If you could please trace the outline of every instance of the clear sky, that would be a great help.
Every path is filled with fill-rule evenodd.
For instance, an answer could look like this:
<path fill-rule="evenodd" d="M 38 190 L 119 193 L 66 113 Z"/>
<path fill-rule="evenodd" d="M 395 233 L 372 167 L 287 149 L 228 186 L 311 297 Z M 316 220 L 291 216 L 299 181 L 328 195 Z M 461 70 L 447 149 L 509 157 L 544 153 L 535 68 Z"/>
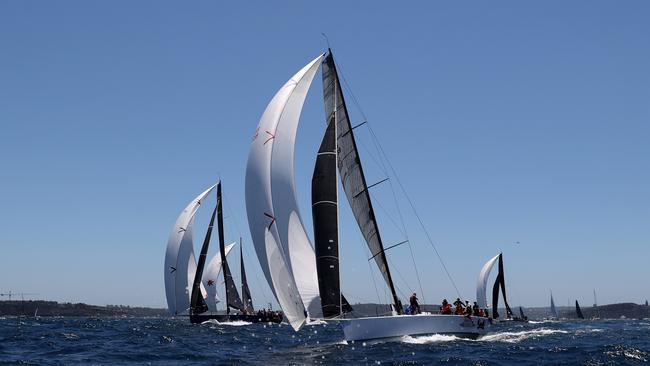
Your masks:
<path fill-rule="evenodd" d="M 253 296 L 258 306 L 271 299 L 248 235 L 243 191 L 245 166 L 252 134 L 266 105 L 278 88 L 307 62 L 327 49 L 321 33 L 329 35 L 339 67 L 419 212 L 463 296 L 473 300 L 478 269 L 491 257 L 503 249 L 511 302 L 528 306 L 547 305 L 551 288 L 559 305 L 571 298 L 590 305 L 594 287 L 601 303 L 644 300 L 650 296 L 650 113 L 650 4 L 646 1 L 614 1 L 308 2 L 22 1 L 0 1 L 0 291 L 38 292 L 38 298 L 90 303 L 165 306 L 163 264 L 167 237 L 180 210 L 198 193 L 221 177 L 225 183 L 227 240 L 235 240 L 242 232 Z M 379 295 L 375 290 L 360 235 L 345 203 L 341 210 L 342 282 L 351 302 L 387 300 L 384 288 L 375 273 Z M 296 181 L 304 220 L 311 231 L 310 178 L 324 125 L 320 73 L 307 99 L 299 132 Z M 457 296 L 403 199 L 401 204 L 427 303 Z M 419 291 L 407 245 L 388 251 L 401 292 Z M 375 165 L 367 127 L 357 129 L 370 182 L 384 178 Z M 403 238 L 388 219 L 379 222 L 388 246 Z M 384 183 L 372 192 L 393 216 L 389 185 Z M 364 119 L 352 100 L 348 100 L 354 124 Z M 196 251 L 203 232 L 197 229 Z"/>

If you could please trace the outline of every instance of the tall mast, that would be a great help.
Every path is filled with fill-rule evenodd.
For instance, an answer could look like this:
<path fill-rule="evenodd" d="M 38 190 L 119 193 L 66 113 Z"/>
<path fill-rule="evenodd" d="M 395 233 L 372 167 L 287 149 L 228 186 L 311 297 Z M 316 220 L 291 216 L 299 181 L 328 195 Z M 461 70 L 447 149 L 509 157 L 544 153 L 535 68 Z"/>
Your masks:
<path fill-rule="evenodd" d="M 336 141 L 337 162 L 343 187 L 355 217 L 372 255 L 380 270 L 391 292 L 397 314 L 402 312 L 402 306 L 396 291 L 391 275 L 377 223 L 364 172 L 361 164 L 358 150 L 342 90 L 331 50 L 329 50 L 329 54 L 323 65 L 327 68 L 333 79 L 332 86 L 332 95 L 327 95 L 328 91 L 324 95 L 326 102 L 326 114 L 335 112 L 335 119 L 337 130 Z M 334 98 L 334 105 L 331 112 L 328 109 L 327 98 Z"/>
<path fill-rule="evenodd" d="M 222 202 L 221 181 L 218 182 L 217 189 L 217 205 L 216 209 L 217 213 L 218 232 L 220 253 L 222 264 L 224 271 L 225 297 L 226 299 L 226 313 L 229 314 L 230 312 L 230 308 L 228 302 L 229 297 L 229 293 L 228 284 L 226 280 L 226 276 L 229 275 L 229 271 L 226 271 L 227 265 L 225 251 L 225 245 L 224 234 L 223 221 Z"/>
<path fill-rule="evenodd" d="M 217 218 L 219 233 L 220 254 L 222 261 L 222 265 L 224 278 L 226 301 L 226 313 L 230 315 L 230 306 L 243 312 L 244 307 L 236 287 L 228 264 L 226 259 L 225 250 L 224 230 L 223 225 L 222 199 L 221 188 L 221 182 L 218 183 L 217 190 Z"/>

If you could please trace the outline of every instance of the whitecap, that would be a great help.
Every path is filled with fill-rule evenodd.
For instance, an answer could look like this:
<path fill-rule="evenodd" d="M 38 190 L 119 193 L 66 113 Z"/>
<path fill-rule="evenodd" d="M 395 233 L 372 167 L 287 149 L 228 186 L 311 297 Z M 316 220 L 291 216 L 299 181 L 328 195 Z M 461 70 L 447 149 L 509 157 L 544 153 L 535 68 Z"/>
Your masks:
<path fill-rule="evenodd" d="M 210 319 L 201 323 L 202 324 L 225 325 L 226 326 L 245 326 L 253 324 L 250 322 L 242 321 L 238 321 L 220 322 L 215 319 Z"/>
<path fill-rule="evenodd" d="M 513 332 L 505 332 L 493 333 L 485 335 L 478 339 L 478 341 L 491 342 L 498 342 L 517 343 L 529 338 L 539 337 L 544 336 L 555 334 L 565 334 L 569 332 L 562 330 L 545 329 L 543 328 L 541 329 L 531 330 L 527 331 Z"/>
<path fill-rule="evenodd" d="M 406 335 L 402 337 L 401 341 L 405 343 L 414 344 L 424 344 L 442 342 L 446 342 L 460 340 L 462 339 L 458 337 L 453 335 L 431 334 L 433 335 L 421 336 L 412 336 Z"/>
<path fill-rule="evenodd" d="M 327 322 L 321 319 L 314 319 L 307 322 L 306 325 L 310 326 L 321 325 L 327 325 Z"/>

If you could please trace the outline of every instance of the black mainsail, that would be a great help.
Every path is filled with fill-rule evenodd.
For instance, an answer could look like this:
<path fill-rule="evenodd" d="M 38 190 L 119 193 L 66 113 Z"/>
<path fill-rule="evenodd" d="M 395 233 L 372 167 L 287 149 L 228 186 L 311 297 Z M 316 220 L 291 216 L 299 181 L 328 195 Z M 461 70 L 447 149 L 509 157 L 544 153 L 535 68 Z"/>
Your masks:
<path fill-rule="evenodd" d="M 230 307 L 243 311 L 244 307 L 234 282 L 230 269 L 226 260 L 223 221 L 222 199 L 221 190 L 221 182 L 219 182 L 217 186 L 217 218 L 219 235 L 219 245 L 225 284 L 226 300 L 226 313 L 230 314 Z"/>
<path fill-rule="evenodd" d="M 584 319 L 584 316 L 579 305 L 578 301 L 576 299 L 575 304 L 577 317 L 580 319 Z"/>
<path fill-rule="evenodd" d="M 243 255 L 243 248 L 241 238 L 240 239 L 240 263 L 242 294 L 242 300 L 244 307 L 244 313 L 252 313 L 254 310 L 252 303 L 251 293 L 247 282 L 244 264 Z"/>
<path fill-rule="evenodd" d="M 192 288 L 190 306 L 190 315 L 201 314 L 208 311 L 208 307 L 204 299 L 200 288 L 206 259 L 212 232 L 214 224 L 215 216 L 217 212 L 216 206 L 213 211 L 204 241 L 202 245 Z"/>
<path fill-rule="evenodd" d="M 316 263 L 320 296 L 323 314 L 326 319 L 340 315 L 342 306 L 340 286 L 339 263 L 338 224 L 336 161 L 336 127 L 333 116 L 329 120 L 322 142 L 319 149 L 312 178 L 312 211 L 314 234 Z"/>
<path fill-rule="evenodd" d="M 325 153 L 330 153 L 335 146 L 337 163 L 343 187 L 349 203 L 363 236 L 380 271 L 391 291 L 396 312 L 402 313 L 402 307 L 393 283 L 375 215 L 358 151 L 336 68 L 331 49 L 322 66 L 325 111 L 329 129 L 335 130 L 336 141 L 326 141 L 328 132 L 321 146 Z M 325 236 L 318 239 L 336 240 L 336 259 L 331 261 L 335 267 L 336 282 L 338 282 L 338 234 L 335 238 L 330 232 L 331 228 L 322 229 Z M 317 208 L 318 215 L 331 216 L 330 211 L 336 212 L 336 203 L 329 206 L 324 204 Z M 336 182 L 323 184 L 327 187 L 328 194 L 332 189 L 332 184 L 336 195 Z M 319 156 L 324 158 L 322 164 L 330 169 L 325 154 L 321 155 L 319 149 Z M 334 271 L 326 271 L 323 275 L 330 281 Z M 320 266 L 326 265 L 327 261 L 323 257 Z M 336 312 L 336 303 L 331 308 Z M 340 312 L 340 301 L 335 298 L 333 302 L 339 302 Z M 319 285 L 322 277 L 319 273 Z"/>
<path fill-rule="evenodd" d="M 492 300 L 493 304 L 493 318 L 496 319 L 499 317 L 498 311 L 498 307 L 499 289 L 500 287 L 503 296 L 503 300 L 506 308 L 506 317 L 511 318 L 513 313 L 507 301 L 505 282 L 505 278 L 503 261 L 502 254 L 499 255 L 498 273 L 497 277 L 493 286 Z"/>

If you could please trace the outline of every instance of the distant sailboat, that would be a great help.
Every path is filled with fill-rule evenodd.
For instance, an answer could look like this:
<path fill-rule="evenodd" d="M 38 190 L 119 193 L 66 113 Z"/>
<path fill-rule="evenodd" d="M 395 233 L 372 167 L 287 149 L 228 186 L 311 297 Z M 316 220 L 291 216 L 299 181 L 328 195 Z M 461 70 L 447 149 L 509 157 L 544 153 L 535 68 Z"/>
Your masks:
<path fill-rule="evenodd" d="M 578 301 L 576 300 L 575 302 L 576 314 L 579 319 L 584 319 L 584 316 L 579 305 Z"/>
<path fill-rule="evenodd" d="M 528 321 L 528 317 L 525 315 L 523 310 L 521 306 L 519 306 L 520 319 L 524 321 Z"/>
<path fill-rule="evenodd" d="M 513 313 L 507 301 L 505 283 L 505 277 L 502 252 L 485 263 L 480 272 L 477 283 L 477 303 L 480 309 L 487 309 L 487 299 L 486 288 L 489 275 L 494 265 L 498 260 L 498 273 L 492 289 L 492 319 L 499 319 L 498 307 L 499 289 L 501 289 L 505 306 L 506 306 L 506 318 L 512 318 Z"/>
<path fill-rule="evenodd" d="M 559 319 L 559 318 L 555 305 L 552 293 L 551 291 L 550 298 L 550 309 L 551 315 L 553 319 Z"/>
<path fill-rule="evenodd" d="M 247 284 L 242 260 L 241 264 L 242 276 L 242 289 L 246 294 L 248 304 L 245 306 L 240 297 L 235 284 L 226 257 L 226 253 L 230 250 L 225 248 L 222 205 L 222 197 L 221 182 L 217 182 L 217 204 L 212 214 L 207 232 L 201 250 L 193 283 L 191 295 L 190 314 L 190 321 L 193 323 L 201 323 L 205 321 L 213 319 L 220 322 L 237 321 L 243 321 L 255 323 L 260 322 L 271 322 L 280 323 L 282 319 L 282 315 L 274 313 L 254 314 Z M 220 251 L 221 268 L 223 269 L 224 285 L 225 285 L 226 309 L 225 314 L 206 314 L 210 310 L 201 291 L 202 281 L 204 268 L 212 232 L 216 216 L 217 222 Z M 239 310 L 238 314 L 231 313 L 231 308 Z"/>
<path fill-rule="evenodd" d="M 594 288 L 593 293 L 594 298 L 594 302 L 593 306 L 595 310 L 595 314 L 593 315 L 591 319 L 594 320 L 599 320 L 600 318 L 600 312 L 597 303 L 596 292 Z"/>
<path fill-rule="evenodd" d="M 267 280 L 292 327 L 298 331 L 310 317 L 339 318 L 346 340 L 359 340 L 417 334 L 447 333 L 471 337 L 485 333 L 486 318 L 468 319 L 462 316 L 421 314 L 416 316 L 402 315 L 402 306 L 393 282 L 385 251 L 381 238 L 356 143 L 331 50 L 326 54 L 320 55 L 295 74 L 275 95 L 262 115 L 251 145 L 246 172 L 246 202 L 249 226 L 259 261 Z M 391 294 L 395 316 L 341 319 L 350 308 L 340 289 L 338 225 L 338 191 L 337 176 L 339 172 L 343 188 L 360 230 L 371 253 L 371 260 L 375 262 Z M 311 245 L 299 213 L 294 180 L 294 155 L 296 134 L 303 104 L 313 78 L 322 63 L 323 89 L 327 124 L 318 154 L 312 182 L 312 211 L 314 223 L 315 250 Z"/>

